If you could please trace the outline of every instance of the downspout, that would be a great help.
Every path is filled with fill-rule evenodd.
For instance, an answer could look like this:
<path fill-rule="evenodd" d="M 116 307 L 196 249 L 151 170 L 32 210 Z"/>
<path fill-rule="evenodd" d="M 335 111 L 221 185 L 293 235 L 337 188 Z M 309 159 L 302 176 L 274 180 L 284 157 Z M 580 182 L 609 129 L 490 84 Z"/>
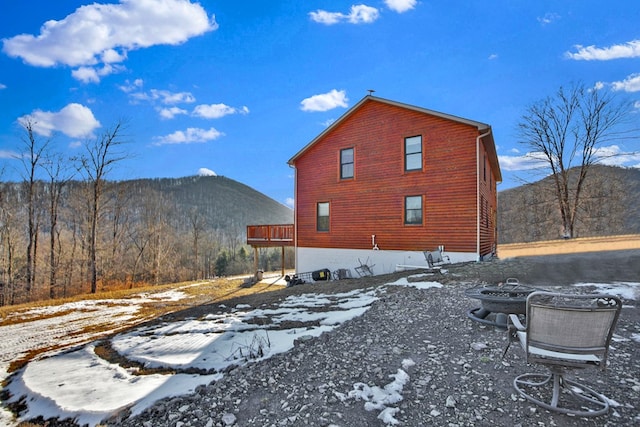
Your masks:
<path fill-rule="evenodd" d="M 298 231 L 297 233 L 298 220 L 297 213 L 298 215 L 297 204 L 298 200 L 297 191 L 297 170 L 294 165 L 290 164 L 288 166 L 294 170 L 294 230 L 294 269 L 297 273 L 297 268 L 298 262 L 297 264 L 298 254 Z"/>
<path fill-rule="evenodd" d="M 476 184 L 476 219 L 477 223 L 476 240 L 476 247 L 477 259 L 478 263 L 481 259 L 480 250 L 480 227 L 481 223 L 480 216 L 481 212 L 480 199 L 480 174 L 481 170 L 480 159 L 480 143 L 481 139 L 491 134 L 491 130 L 490 128 L 486 133 L 478 135 L 476 139 L 476 166 L 477 170 L 476 177 L 477 177 Z"/>

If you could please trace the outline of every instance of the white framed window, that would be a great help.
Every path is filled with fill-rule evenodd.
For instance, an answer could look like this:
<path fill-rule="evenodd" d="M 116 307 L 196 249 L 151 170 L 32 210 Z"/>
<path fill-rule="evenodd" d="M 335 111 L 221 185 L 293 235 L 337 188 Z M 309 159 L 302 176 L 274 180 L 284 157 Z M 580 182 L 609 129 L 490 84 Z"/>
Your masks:
<path fill-rule="evenodd" d="M 405 225 L 422 225 L 423 221 L 423 196 L 406 196 L 405 198 L 404 221 Z"/>
<path fill-rule="evenodd" d="M 330 206 L 329 202 L 318 202 L 317 205 L 317 231 L 324 232 L 328 232 L 330 223 Z"/>

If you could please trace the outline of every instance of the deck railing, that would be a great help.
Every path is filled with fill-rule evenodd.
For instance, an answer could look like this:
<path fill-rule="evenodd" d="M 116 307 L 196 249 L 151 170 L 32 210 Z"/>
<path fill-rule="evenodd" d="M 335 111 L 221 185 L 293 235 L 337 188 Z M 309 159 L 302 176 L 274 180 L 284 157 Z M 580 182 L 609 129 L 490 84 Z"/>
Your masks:
<path fill-rule="evenodd" d="M 278 225 L 251 225 L 247 226 L 247 244 L 254 246 L 294 246 L 294 224 L 280 224 Z"/>

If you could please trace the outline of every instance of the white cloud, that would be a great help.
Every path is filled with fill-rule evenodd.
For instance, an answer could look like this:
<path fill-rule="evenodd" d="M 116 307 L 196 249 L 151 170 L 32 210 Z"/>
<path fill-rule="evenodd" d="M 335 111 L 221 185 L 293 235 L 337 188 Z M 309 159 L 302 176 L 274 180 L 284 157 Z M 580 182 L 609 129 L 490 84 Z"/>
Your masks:
<path fill-rule="evenodd" d="M 385 3 L 388 8 L 396 12 L 401 13 L 405 12 L 414 8 L 418 0 L 385 0 Z"/>
<path fill-rule="evenodd" d="M 293 209 L 295 206 L 295 199 L 293 198 L 286 198 L 285 205 Z"/>
<path fill-rule="evenodd" d="M 613 82 L 612 85 L 613 90 L 619 91 L 632 92 L 636 92 L 640 91 L 640 73 L 636 73 L 638 74 L 633 74 L 629 76 L 625 79 L 623 81 Z"/>
<path fill-rule="evenodd" d="M 355 24 L 366 23 L 371 23 L 375 21 L 379 16 L 379 11 L 375 8 L 364 5 L 355 5 L 351 7 L 350 12 L 348 16 L 348 22 Z"/>
<path fill-rule="evenodd" d="M 96 120 L 92 112 L 88 107 L 75 103 L 70 103 L 58 112 L 48 112 L 40 110 L 36 110 L 30 114 L 19 118 L 18 120 L 21 124 L 29 120 L 32 124 L 35 133 L 45 136 L 51 136 L 52 132 L 59 131 L 72 138 L 90 137 L 95 129 L 102 125 Z"/>
<path fill-rule="evenodd" d="M 628 152 L 624 151 L 617 145 L 610 145 L 612 146 L 600 147 L 595 150 L 595 157 L 599 163 L 612 166 L 630 166 L 635 167 L 635 163 L 640 162 L 640 153 L 636 152 Z"/>
<path fill-rule="evenodd" d="M 634 165 L 640 162 L 640 153 L 636 152 L 628 152 L 624 151 L 617 145 L 598 147 L 594 153 L 594 158 L 597 163 L 612 166 L 637 167 Z M 524 155 L 516 156 L 499 156 L 500 168 L 505 171 L 521 171 L 548 168 L 548 162 L 544 154 L 532 152 Z"/>
<path fill-rule="evenodd" d="M 200 168 L 198 171 L 198 175 L 201 176 L 217 176 L 217 175 L 213 170 L 206 168 Z"/>
<path fill-rule="evenodd" d="M 333 12 L 329 12 L 322 10 L 316 10 L 318 11 L 308 13 L 314 22 L 321 23 L 327 25 L 331 25 L 336 24 L 342 21 L 346 17 L 341 13 Z"/>
<path fill-rule="evenodd" d="M 560 15 L 556 13 L 546 13 L 543 17 L 539 17 L 537 18 L 538 22 L 544 26 L 552 23 L 560 19 Z"/>
<path fill-rule="evenodd" d="M 34 66 L 49 67 L 64 65 L 74 68 L 79 67 L 97 67 L 96 75 L 92 75 L 86 70 L 73 75 L 83 81 L 93 81 L 98 75 L 119 70 L 103 66 L 126 60 L 128 51 L 158 45 L 176 45 L 184 43 L 190 38 L 217 29 L 214 15 L 210 17 L 201 5 L 187 0 L 121 0 L 116 4 L 101 4 L 95 3 L 80 7 L 60 21 L 50 20 L 43 24 L 38 35 L 22 34 L 9 38 L 3 39 L 3 51 L 10 56 L 20 58 L 26 63 Z"/>
<path fill-rule="evenodd" d="M 180 115 L 185 115 L 189 113 L 185 110 L 174 106 L 175 107 L 166 108 L 162 108 L 158 110 L 161 117 L 161 118 L 166 119 L 173 119 L 175 116 Z"/>
<path fill-rule="evenodd" d="M 126 69 L 120 65 L 105 64 L 104 66 L 100 67 L 80 67 L 72 71 L 72 76 L 83 83 L 98 83 L 102 77 Z"/>
<path fill-rule="evenodd" d="M 529 153 L 519 156 L 498 156 L 501 170 L 512 171 L 531 170 L 543 168 L 548 166 L 547 160 L 542 153 Z"/>
<path fill-rule="evenodd" d="M 141 88 L 142 88 L 143 84 L 144 84 L 142 79 L 137 79 L 132 82 L 128 80 L 125 81 L 125 85 L 118 86 L 122 91 L 126 93 L 130 93 Z"/>
<path fill-rule="evenodd" d="M 339 91 L 334 89 L 325 94 L 314 95 L 301 101 L 301 108 L 303 111 L 316 112 L 321 112 L 330 110 L 339 107 L 347 108 L 348 104 L 347 105 L 348 100 L 346 97 L 346 93 L 343 89 Z"/>
<path fill-rule="evenodd" d="M 16 159 L 20 157 L 20 154 L 16 152 L 8 150 L 0 150 L 0 159 Z"/>
<path fill-rule="evenodd" d="M 227 115 L 238 114 L 248 114 L 249 110 L 248 107 L 244 106 L 241 108 L 236 108 L 228 106 L 224 104 L 220 103 L 221 104 L 211 104 L 209 105 L 205 104 L 199 105 L 194 108 L 193 115 L 199 117 L 209 119 L 215 119 L 223 117 Z"/>
<path fill-rule="evenodd" d="M 494 60 L 498 59 L 499 55 L 498 57 L 498 54 L 492 54 L 490 55 L 489 55 L 488 59 L 490 60 Z"/>
<path fill-rule="evenodd" d="M 8 87 L 5 85 L 0 83 L 0 90 L 6 89 Z"/>
<path fill-rule="evenodd" d="M 102 62 L 106 64 L 123 62 L 126 58 L 126 53 L 120 53 L 113 49 L 108 49 L 102 53 Z"/>
<path fill-rule="evenodd" d="M 189 128 L 185 131 L 177 131 L 168 135 L 156 138 L 157 142 L 153 144 L 157 146 L 171 144 L 180 144 L 203 143 L 217 139 L 225 134 L 212 127 L 208 130 L 199 128 Z"/>
<path fill-rule="evenodd" d="M 72 71 L 72 75 L 75 79 L 80 81 L 84 83 L 96 83 L 100 81 L 100 78 L 97 71 L 91 67 L 80 67 L 77 69 Z"/>
<path fill-rule="evenodd" d="M 615 59 L 640 57 L 640 40 L 634 40 L 623 44 L 613 45 L 609 47 L 599 48 L 593 45 L 585 47 L 580 45 L 576 45 L 577 53 L 566 52 L 565 57 L 576 60 L 611 60 Z"/>
<path fill-rule="evenodd" d="M 377 20 L 379 16 L 379 11 L 375 8 L 361 4 L 351 6 L 349 14 L 345 14 L 338 12 L 328 12 L 323 10 L 319 10 L 309 13 L 311 19 L 315 22 L 327 25 L 332 25 L 342 22 L 346 22 L 354 24 L 371 23 Z"/>
<path fill-rule="evenodd" d="M 174 105 L 180 103 L 192 103 L 196 101 L 196 98 L 189 92 L 173 92 L 165 90 L 152 89 L 148 92 L 137 92 L 129 94 L 131 98 L 137 101 L 144 101 L 151 102 L 158 101 L 163 104 L 168 105 Z"/>

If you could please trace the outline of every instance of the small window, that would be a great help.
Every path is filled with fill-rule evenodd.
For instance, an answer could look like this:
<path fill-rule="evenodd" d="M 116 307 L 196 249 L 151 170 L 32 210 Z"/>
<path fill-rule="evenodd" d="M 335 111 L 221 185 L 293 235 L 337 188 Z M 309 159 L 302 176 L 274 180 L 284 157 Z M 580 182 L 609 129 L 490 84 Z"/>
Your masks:
<path fill-rule="evenodd" d="M 341 164 L 340 177 L 342 179 L 348 179 L 354 177 L 354 150 L 355 149 L 351 148 L 341 150 L 340 155 L 340 166 Z"/>
<path fill-rule="evenodd" d="M 330 225 L 329 217 L 329 202 L 321 202 L 317 204 L 317 231 L 329 231 L 329 223 Z"/>
<path fill-rule="evenodd" d="M 422 170 L 422 139 L 421 134 L 417 136 L 409 137 L 405 138 L 405 171 L 418 170 Z"/>
<path fill-rule="evenodd" d="M 483 179 L 486 183 L 486 179 L 487 161 L 487 157 L 485 152 L 483 155 Z"/>
<path fill-rule="evenodd" d="M 405 224 L 410 225 L 421 225 L 423 221 L 422 196 L 406 196 L 405 199 Z"/>

